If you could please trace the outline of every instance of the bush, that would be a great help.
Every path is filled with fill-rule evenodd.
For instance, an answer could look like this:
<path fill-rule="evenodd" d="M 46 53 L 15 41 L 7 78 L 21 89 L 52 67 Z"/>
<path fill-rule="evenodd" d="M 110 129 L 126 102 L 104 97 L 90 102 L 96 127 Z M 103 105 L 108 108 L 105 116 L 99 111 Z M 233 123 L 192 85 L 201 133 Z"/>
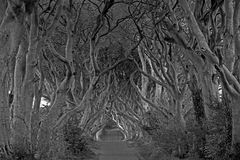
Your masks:
<path fill-rule="evenodd" d="M 91 138 L 86 136 L 81 128 L 78 127 L 78 123 L 77 119 L 72 118 L 65 126 L 63 130 L 64 139 L 65 143 L 65 159 L 67 158 L 68 160 L 77 158 L 79 159 L 94 156 L 94 152 L 91 151 L 89 147 L 89 143 L 93 141 L 92 140 Z"/>
<path fill-rule="evenodd" d="M 231 149 L 231 136 L 232 138 L 231 132 L 232 128 L 231 123 L 231 111 L 226 100 L 225 98 L 222 102 L 215 101 L 209 106 L 211 110 L 211 115 L 208 124 L 208 132 L 205 151 L 206 153 L 206 157 L 210 159 L 217 159 L 221 160 L 230 159 Z"/>
<path fill-rule="evenodd" d="M 150 135 L 152 140 L 151 142 L 154 149 L 152 150 L 151 157 L 163 156 L 164 155 L 168 156 L 173 155 L 177 157 L 182 157 L 180 158 L 186 157 L 189 149 L 186 134 L 181 132 L 182 131 L 176 131 L 173 124 L 174 123 L 171 119 L 168 123 L 163 123 L 162 118 L 155 112 L 150 112 L 152 113 L 147 113 L 147 119 L 149 123 L 148 126 L 144 126 L 143 129 L 146 132 Z"/>
<path fill-rule="evenodd" d="M 34 155 L 35 154 L 18 151 L 19 152 L 15 151 L 14 151 L 9 148 L 8 149 L 5 147 L 0 147 L 0 160 L 35 160 Z"/>

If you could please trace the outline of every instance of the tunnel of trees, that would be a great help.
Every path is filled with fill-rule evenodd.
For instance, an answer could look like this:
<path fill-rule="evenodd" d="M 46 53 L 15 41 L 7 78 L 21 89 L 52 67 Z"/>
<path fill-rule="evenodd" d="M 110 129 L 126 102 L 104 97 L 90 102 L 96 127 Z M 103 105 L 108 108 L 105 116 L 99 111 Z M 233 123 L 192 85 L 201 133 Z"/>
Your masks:
<path fill-rule="evenodd" d="M 60 0 L 0 0 L 0 159 L 7 160 L 65 160 L 66 156 L 73 157 L 81 157 L 88 154 L 94 154 L 89 146 L 95 143 L 97 133 L 114 122 L 124 135 L 124 140 L 133 142 L 143 159 L 150 160 L 158 159 L 164 156 L 179 159 L 199 159 L 240 160 L 240 14 L 240 0 L 234 0 Z"/>

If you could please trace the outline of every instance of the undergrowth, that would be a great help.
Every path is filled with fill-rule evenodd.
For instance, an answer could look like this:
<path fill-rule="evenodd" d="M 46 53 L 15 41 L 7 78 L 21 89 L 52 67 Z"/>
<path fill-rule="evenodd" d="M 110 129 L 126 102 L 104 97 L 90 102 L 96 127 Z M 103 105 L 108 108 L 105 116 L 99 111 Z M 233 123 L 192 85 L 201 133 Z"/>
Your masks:
<path fill-rule="evenodd" d="M 201 134 L 205 135 L 206 139 L 205 143 L 202 149 L 205 157 L 201 159 L 214 160 L 231 160 L 231 120 L 231 111 L 227 101 L 223 99 L 221 102 L 213 100 L 209 107 L 211 112 L 208 120 L 204 126 L 205 129 L 199 127 L 195 119 L 194 111 L 193 110 L 185 120 L 187 125 L 186 130 L 184 133 L 177 132 L 174 128 L 171 120 L 167 123 L 163 123 L 162 118 L 155 112 L 148 113 L 147 117 L 149 124 L 143 127 L 145 134 L 150 135 L 151 139 L 150 143 L 147 144 L 139 143 L 139 152 L 141 156 L 148 160 L 162 159 L 167 160 L 169 156 L 171 160 L 178 159 L 192 159 L 197 160 L 199 155 L 196 150 L 196 146 L 199 141 L 195 138 Z M 165 156 L 165 158 L 162 157 Z"/>

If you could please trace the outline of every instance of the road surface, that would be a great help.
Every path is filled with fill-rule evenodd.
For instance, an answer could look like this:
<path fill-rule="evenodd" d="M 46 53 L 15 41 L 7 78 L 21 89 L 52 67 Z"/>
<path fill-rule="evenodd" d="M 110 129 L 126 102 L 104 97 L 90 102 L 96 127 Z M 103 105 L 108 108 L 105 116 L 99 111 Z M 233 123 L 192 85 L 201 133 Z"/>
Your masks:
<path fill-rule="evenodd" d="M 101 136 L 101 140 L 98 143 L 99 148 L 98 150 L 99 160 L 138 160 L 136 152 L 134 149 L 129 147 L 126 141 L 122 141 L 123 137 L 123 136 L 119 130 L 108 130 Z"/>

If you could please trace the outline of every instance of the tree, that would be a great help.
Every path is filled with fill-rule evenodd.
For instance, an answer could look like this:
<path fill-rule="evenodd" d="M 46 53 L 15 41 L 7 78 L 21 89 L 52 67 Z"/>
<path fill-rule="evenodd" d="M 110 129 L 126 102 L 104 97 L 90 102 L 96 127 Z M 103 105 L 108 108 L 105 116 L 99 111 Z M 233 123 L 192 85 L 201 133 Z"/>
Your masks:
<path fill-rule="evenodd" d="M 200 157 L 205 157 L 205 152 L 208 139 L 210 121 L 212 112 L 211 107 L 214 102 L 231 107 L 232 132 L 228 136 L 232 135 L 232 146 L 233 158 L 238 159 L 240 151 L 240 110 L 238 106 L 240 93 L 239 62 L 239 10 L 240 2 L 236 0 L 221 0 L 213 1 L 191 0 L 161 0 L 141 0 L 137 1 L 125 0 L 121 1 L 115 0 L 98 1 L 94 0 L 33 0 L 13 0 L 9 1 L 3 0 L 0 9 L 0 65 L 1 69 L 0 74 L 0 147 L 4 154 L 18 159 L 22 154 L 39 159 L 50 159 L 51 142 L 56 134 L 62 132 L 62 128 L 75 116 L 79 122 L 79 126 L 85 135 L 94 137 L 100 129 L 104 128 L 109 117 L 113 119 L 122 130 L 126 139 L 137 141 L 144 138 L 152 124 L 146 115 L 153 116 L 154 112 L 161 125 L 165 125 L 177 133 L 177 155 L 182 157 L 187 154 L 182 143 L 185 136 L 189 136 L 188 115 L 194 115 L 197 126 L 204 133 L 196 135 L 196 151 Z M 42 98 L 49 100 L 49 105 L 41 106 Z M 158 129 L 150 131 L 160 134 Z M 222 94 L 218 91 L 222 86 Z M 226 98 L 230 101 L 222 101 Z"/>

